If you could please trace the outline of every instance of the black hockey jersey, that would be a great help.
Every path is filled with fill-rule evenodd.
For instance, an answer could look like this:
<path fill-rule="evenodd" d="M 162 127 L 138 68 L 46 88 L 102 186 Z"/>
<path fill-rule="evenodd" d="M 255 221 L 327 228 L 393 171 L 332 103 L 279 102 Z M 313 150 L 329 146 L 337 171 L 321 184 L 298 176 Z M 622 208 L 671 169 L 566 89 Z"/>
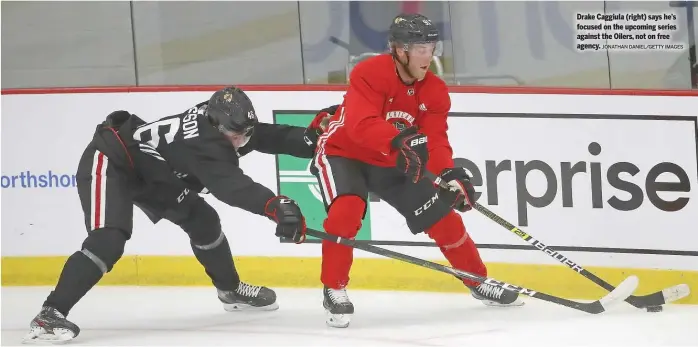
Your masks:
<path fill-rule="evenodd" d="M 196 191 L 210 192 L 216 198 L 229 205 L 240 208 L 256 214 L 263 215 L 266 202 L 276 195 L 268 188 L 256 182 L 244 173 L 239 166 L 239 157 L 256 150 L 264 153 L 275 154 L 286 154 L 298 157 L 311 158 L 315 149 L 304 142 L 304 127 L 259 123 L 247 144 L 236 151 L 232 144 L 211 124 L 205 115 L 207 101 L 199 104 L 180 114 L 166 117 L 147 124 L 135 116 L 131 116 L 119 130 L 120 136 L 128 142 L 129 152 L 134 153 L 136 173 L 145 181 L 172 179 L 172 173 Z M 148 156 L 149 160 L 137 159 L 143 155 Z M 138 162 L 148 164 L 138 166 Z"/>

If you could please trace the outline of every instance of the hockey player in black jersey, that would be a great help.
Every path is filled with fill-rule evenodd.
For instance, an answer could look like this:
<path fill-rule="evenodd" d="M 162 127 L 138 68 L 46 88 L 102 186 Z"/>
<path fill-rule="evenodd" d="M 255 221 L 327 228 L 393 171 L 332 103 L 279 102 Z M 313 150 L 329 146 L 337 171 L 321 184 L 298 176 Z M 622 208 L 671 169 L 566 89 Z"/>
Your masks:
<path fill-rule="evenodd" d="M 88 234 L 80 250 L 71 255 L 65 264 L 55 289 L 49 294 L 40 311 L 30 324 L 30 331 L 24 342 L 40 341 L 64 342 L 79 335 L 79 327 L 65 318 L 70 310 L 114 265 L 122 256 L 125 243 L 132 235 L 133 205 L 137 206 L 155 223 L 164 218 L 177 225 L 188 234 L 193 252 L 212 282 L 225 309 L 229 311 L 249 309 L 274 310 L 278 308 L 275 292 L 271 289 L 242 282 L 236 270 L 228 242 L 222 230 L 218 214 L 198 193 L 210 192 L 214 197 L 227 204 L 271 219 L 277 223 L 276 235 L 302 242 L 305 237 L 305 220 L 297 204 L 286 196 L 277 196 L 269 189 L 245 175 L 238 165 L 238 158 L 255 150 L 266 153 L 312 158 L 318 135 L 309 128 L 259 123 L 250 99 L 241 89 L 229 87 L 214 93 L 210 100 L 196 105 L 183 113 L 148 123 L 125 111 L 112 112 L 97 128 L 78 165 L 77 184 Z"/>

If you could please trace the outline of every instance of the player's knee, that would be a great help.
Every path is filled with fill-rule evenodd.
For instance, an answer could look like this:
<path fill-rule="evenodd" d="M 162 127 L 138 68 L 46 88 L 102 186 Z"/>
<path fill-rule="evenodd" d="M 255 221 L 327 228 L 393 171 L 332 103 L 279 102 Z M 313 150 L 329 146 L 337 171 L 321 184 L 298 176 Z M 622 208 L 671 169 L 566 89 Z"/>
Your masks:
<path fill-rule="evenodd" d="M 445 216 L 427 230 L 428 236 L 435 241 L 435 242 L 439 247 L 447 249 L 455 248 L 465 243 L 469 236 L 466 231 L 461 216 L 453 210 Z"/>
<path fill-rule="evenodd" d="M 202 199 L 198 199 L 191 207 L 190 211 L 187 217 L 177 224 L 188 234 L 192 244 L 198 247 L 204 247 L 205 250 L 216 246 L 213 245 L 221 242 L 223 235 L 219 216 L 215 209 Z"/>
<path fill-rule="evenodd" d="M 324 229 L 331 234 L 347 238 L 355 237 L 361 227 L 366 207 L 366 203 L 361 197 L 354 195 L 343 195 L 336 198 L 329 209 L 327 218 L 324 223 Z"/>
<path fill-rule="evenodd" d="M 103 228 L 91 231 L 83 243 L 81 252 L 88 258 L 104 273 L 110 272 L 115 263 L 123 256 L 125 244 L 128 239 L 127 233 L 119 229 L 113 228 Z"/>

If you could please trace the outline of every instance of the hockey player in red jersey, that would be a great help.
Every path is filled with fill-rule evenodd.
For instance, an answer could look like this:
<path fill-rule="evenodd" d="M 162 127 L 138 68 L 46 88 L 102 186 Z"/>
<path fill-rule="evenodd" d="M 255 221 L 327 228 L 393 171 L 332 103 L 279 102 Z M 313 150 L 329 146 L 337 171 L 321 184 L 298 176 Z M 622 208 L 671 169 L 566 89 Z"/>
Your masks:
<path fill-rule="evenodd" d="M 376 193 L 404 216 L 412 234 L 424 232 L 433 240 L 453 267 L 486 277 L 487 270 L 472 239 L 468 235 L 460 215 L 454 209 L 463 212 L 470 210 L 474 189 L 465 170 L 454 165 L 453 154 L 447 134 L 447 115 L 450 108 L 450 100 L 446 83 L 428 70 L 433 56 L 441 54 L 442 44 L 438 30 L 427 17 L 417 14 L 398 15 L 391 24 L 389 41 L 390 53 L 374 57 L 357 64 L 350 76 L 349 87 L 343 102 L 334 114 L 325 131 L 319 139 L 312 171 L 319 181 L 328 215 L 324 222 L 325 232 L 347 238 L 355 238 L 365 215 L 369 190 Z M 346 292 L 353 255 L 352 248 L 323 240 L 321 276 L 324 296 L 323 305 L 328 313 L 327 324 L 333 327 L 347 327 L 355 310 Z M 508 306 L 521 305 L 518 295 L 486 284 L 464 280 L 474 297 L 489 305 Z M 429 180 L 423 177 L 425 169 L 439 176 L 451 186 L 450 190 L 439 189 Z"/>

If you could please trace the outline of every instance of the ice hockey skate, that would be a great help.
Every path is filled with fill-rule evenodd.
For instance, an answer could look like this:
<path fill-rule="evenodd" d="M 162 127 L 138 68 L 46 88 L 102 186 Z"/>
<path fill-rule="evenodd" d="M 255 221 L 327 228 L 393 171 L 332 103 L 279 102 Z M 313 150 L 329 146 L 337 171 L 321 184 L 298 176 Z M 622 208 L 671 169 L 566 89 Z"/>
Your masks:
<path fill-rule="evenodd" d="M 241 281 L 235 291 L 224 291 L 218 290 L 218 298 L 223 304 L 225 310 L 230 312 L 239 311 L 268 311 L 277 310 L 279 306 L 276 300 L 276 295 L 274 291 L 266 287 L 250 285 Z"/>
<path fill-rule="evenodd" d="M 63 344 L 77 337 L 80 332 L 79 327 L 66 319 L 64 315 L 54 308 L 46 306 L 44 306 L 39 313 L 30 324 L 30 331 L 23 339 L 22 343 L 33 344 Z"/>
<path fill-rule="evenodd" d="M 345 288 L 337 289 L 332 289 L 324 286 L 323 293 L 324 298 L 323 303 L 326 313 L 326 324 L 331 327 L 340 328 L 345 328 L 349 326 L 352 317 L 354 313 L 354 307 L 348 296 Z"/>
<path fill-rule="evenodd" d="M 526 303 L 520 299 L 518 294 L 503 289 L 486 283 L 480 283 L 477 287 L 467 286 L 471 290 L 471 294 L 475 299 L 479 300 L 484 304 L 488 306 L 503 307 L 523 306 Z"/>

